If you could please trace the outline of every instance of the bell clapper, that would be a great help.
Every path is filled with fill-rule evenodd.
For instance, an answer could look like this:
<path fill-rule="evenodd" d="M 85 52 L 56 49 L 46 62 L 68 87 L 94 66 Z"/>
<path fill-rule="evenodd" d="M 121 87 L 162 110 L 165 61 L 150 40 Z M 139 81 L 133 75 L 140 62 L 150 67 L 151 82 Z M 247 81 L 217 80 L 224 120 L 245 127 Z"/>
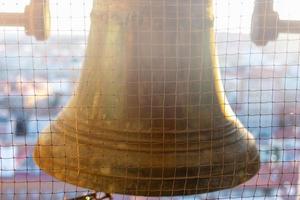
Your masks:
<path fill-rule="evenodd" d="M 103 199 L 113 200 L 112 195 L 109 193 L 105 193 L 105 195 L 101 197 L 97 198 L 97 193 L 98 192 L 86 195 L 72 199 L 68 199 L 71 200 L 105 200 Z"/>

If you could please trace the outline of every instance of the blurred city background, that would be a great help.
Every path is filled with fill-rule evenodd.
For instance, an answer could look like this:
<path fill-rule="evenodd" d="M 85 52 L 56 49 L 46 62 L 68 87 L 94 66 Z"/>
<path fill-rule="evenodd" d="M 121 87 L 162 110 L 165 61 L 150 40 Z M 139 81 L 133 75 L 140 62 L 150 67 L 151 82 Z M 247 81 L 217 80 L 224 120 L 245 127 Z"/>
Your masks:
<path fill-rule="evenodd" d="M 52 24 L 51 29 L 51 37 L 46 41 L 37 41 L 33 38 L 26 36 L 22 27 L 0 27 L 0 199 L 58 199 L 69 198 L 84 194 L 87 190 L 56 181 L 43 173 L 34 163 L 31 157 L 33 148 L 39 134 L 55 117 L 72 96 L 77 83 L 85 53 L 89 28 L 89 16 L 92 0 L 63 1 L 51 0 L 50 7 Z M 223 0 L 215 2 L 216 18 L 216 39 L 218 50 L 218 56 L 224 86 L 228 100 L 242 123 L 255 135 L 260 152 L 262 165 L 259 174 L 241 186 L 229 190 L 185 198 L 200 199 L 299 199 L 300 191 L 298 187 L 300 138 L 300 107 L 299 78 L 300 72 L 299 68 L 300 36 L 290 34 L 281 34 L 276 42 L 270 42 L 266 47 L 258 47 L 251 42 L 249 34 L 254 1 L 247 0 Z M 294 19 L 300 19 L 298 1 L 283 1 L 277 0 L 275 4 L 275 8 L 283 18 Z M 25 6 L 30 1 L 14 1 L 0 0 L 0 12 L 22 12 Z"/>

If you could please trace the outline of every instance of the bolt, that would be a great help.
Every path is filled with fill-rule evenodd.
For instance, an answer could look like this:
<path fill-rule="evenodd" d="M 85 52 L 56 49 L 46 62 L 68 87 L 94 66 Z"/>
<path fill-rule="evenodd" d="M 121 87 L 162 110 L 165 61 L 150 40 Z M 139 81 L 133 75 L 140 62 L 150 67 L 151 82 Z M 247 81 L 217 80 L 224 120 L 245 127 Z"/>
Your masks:
<path fill-rule="evenodd" d="M 264 46 L 270 41 L 275 41 L 278 37 L 279 33 L 300 33 L 300 21 L 286 20 L 280 20 L 278 13 L 273 10 L 273 0 L 256 0 L 254 9 L 252 17 L 251 32 L 251 39 L 256 45 L 260 46 Z"/>
<path fill-rule="evenodd" d="M 37 40 L 45 40 L 49 37 L 50 31 L 50 16 L 49 5 L 48 0 L 31 0 L 31 3 L 25 7 L 24 13 L 0 13 L 0 26 L 17 26 L 24 27 L 25 29 L 26 34 L 30 36 L 34 36 Z"/>

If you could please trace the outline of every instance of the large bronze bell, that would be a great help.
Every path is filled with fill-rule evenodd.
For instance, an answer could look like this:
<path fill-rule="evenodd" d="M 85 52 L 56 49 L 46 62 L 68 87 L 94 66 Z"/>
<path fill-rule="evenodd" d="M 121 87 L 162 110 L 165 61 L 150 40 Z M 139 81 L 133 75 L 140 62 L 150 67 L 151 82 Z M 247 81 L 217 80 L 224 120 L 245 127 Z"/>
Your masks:
<path fill-rule="evenodd" d="M 236 117 L 228 103 L 223 90 L 216 56 L 213 26 L 213 17 L 212 0 L 95 0 L 91 16 L 92 21 L 85 62 L 76 94 L 65 107 L 55 122 L 41 134 L 34 153 L 35 161 L 44 171 L 60 180 L 83 187 L 102 192 L 149 196 L 167 196 L 196 194 L 230 188 L 242 183 L 255 175 L 259 168 L 259 157 L 254 138 L 243 126 Z"/>

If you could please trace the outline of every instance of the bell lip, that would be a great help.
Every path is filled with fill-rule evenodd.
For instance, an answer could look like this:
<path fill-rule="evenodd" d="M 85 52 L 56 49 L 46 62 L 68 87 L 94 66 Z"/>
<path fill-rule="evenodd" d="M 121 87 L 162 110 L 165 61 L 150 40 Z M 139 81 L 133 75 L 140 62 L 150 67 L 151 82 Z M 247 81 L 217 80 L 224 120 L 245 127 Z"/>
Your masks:
<path fill-rule="evenodd" d="M 162 196 L 173 196 L 192 195 L 205 193 L 232 188 L 242 184 L 256 175 L 260 168 L 260 156 L 253 136 L 246 128 L 240 129 L 239 135 L 241 136 L 239 140 L 236 141 L 238 147 L 242 147 L 247 144 L 247 147 L 240 152 L 239 157 L 232 158 L 229 162 L 223 164 L 225 165 L 231 163 L 234 167 L 226 171 L 226 173 L 222 173 L 222 170 L 217 170 L 213 177 L 220 177 L 220 180 L 223 180 L 222 177 L 227 176 L 232 177 L 233 183 L 222 185 L 218 187 L 214 187 L 208 186 L 204 189 L 195 188 L 190 191 L 185 189 L 184 186 L 178 187 L 182 191 L 173 191 L 169 188 L 159 191 L 147 190 L 149 191 L 141 190 L 124 190 L 124 185 L 120 184 L 126 181 L 131 183 L 133 186 L 138 180 L 140 184 L 147 185 L 151 180 L 150 178 L 143 181 L 140 180 L 137 173 L 136 179 L 134 176 L 130 177 L 121 176 L 106 176 L 105 174 L 87 173 L 84 170 L 80 171 L 71 167 L 70 164 L 61 164 L 52 162 L 46 159 L 53 158 L 51 147 L 56 145 L 52 142 L 59 142 L 58 145 L 60 144 L 59 138 L 64 136 L 63 132 L 51 132 L 47 127 L 40 136 L 33 153 L 33 158 L 36 164 L 47 174 L 61 181 L 81 187 L 101 192 L 129 195 L 155 197 Z M 204 173 L 197 178 L 187 177 L 184 181 L 197 183 L 197 180 L 201 182 L 205 181 L 204 172 Z M 102 179 L 106 179 L 109 184 L 113 186 L 111 190 L 110 186 L 102 184 Z M 47 151 L 42 151 L 42 147 L 50 147 Z M 51 138 L 43 137 L 44 132 L 48 136 L 52 135 Z M 53 135 L 57 135 L 56 140 L 51 141 Z M 190 165 L 185 168 L 190 169 L 195 166 Z M 207 171 L 206 176 L 213 172 Z M 205 163 L 199 163 L 199 168 Z M 160 181 L 165 181 L 163 176 Z M 222 146 L 214 150 L 222 149 Z M 57 159 L 63 155 L 58 155 Z M 92 180 L 90 178 L 92 177 L 96 177 Z M 81 180 L 77 179 L 82 176 Z M 214 162 L 210 164 L 213 166 Z M 143 167 L 144 170 L 148 168 Z M 65 143 L 69 144 L 70 141 Z M 53 169 L 55 166 L 55 172 Z M 154 169 L 150 167 L 148 169 Z"/>
<path fill-rule="evenodd" d="M 197 195 L 207 193 L 224 190 L 228 189 L 232 189 L 241 185 L 253 178 L 256 174 L 257 175 L 260 169 L 260 157 L 259 153 L 256 154 L 251 161 L 251 172 L 248 172 L 247 175 L 242 178 L 238 178 L 233 184 L 221 187 L 209 187 L 197 189 L 189 190 L 182 188 L 182 190 L 178 190 L 174 192 L 173 189 L 167 190 L 151 191 L 131 190 L 121 190 L 119 189 L 113 190 L 108 187 L 102 189 L 93 187 L 97 184 L 92 184 L 87 180 L 80 182 L 75 178 L 70 177 L 68 180 L 64 174 L 65 178 L 62 178 L 62 173 L 54 173 L 52 172 L 41 164 L 39 155 L 37 157 L 38 150 L 36 146 L 33 153 L 33 160 L 40 168 L 44 172 L 48 175 L 58 180 L 75 186 L 97 191 L 98 192 L 103 192 L 110 193 L 118 195 L 123 195 L 147 197 L 171 197 L 180 196 Z M 233 174 L 239 174 L 240 172 L 245 173 L 245 168 L 240 168 L 239 170 L 232 173 Z M 188 180 L 185 181 L 197 181 L 202 179 L 194 179 Z M 74 174 L 79 172 L 75 170 L 71 170 Z M 220 178 L 225 175 L 232 175 L 230 174 L 221 174 Z M 138 178 L 132 181 L 140 181 Z M 101 178 L 106 178 L 103 176 L 98 176 Z M 151 179 L 147 180 L 151 182 Z M 257 152 L 257 149 L 255 146 Z"/>

